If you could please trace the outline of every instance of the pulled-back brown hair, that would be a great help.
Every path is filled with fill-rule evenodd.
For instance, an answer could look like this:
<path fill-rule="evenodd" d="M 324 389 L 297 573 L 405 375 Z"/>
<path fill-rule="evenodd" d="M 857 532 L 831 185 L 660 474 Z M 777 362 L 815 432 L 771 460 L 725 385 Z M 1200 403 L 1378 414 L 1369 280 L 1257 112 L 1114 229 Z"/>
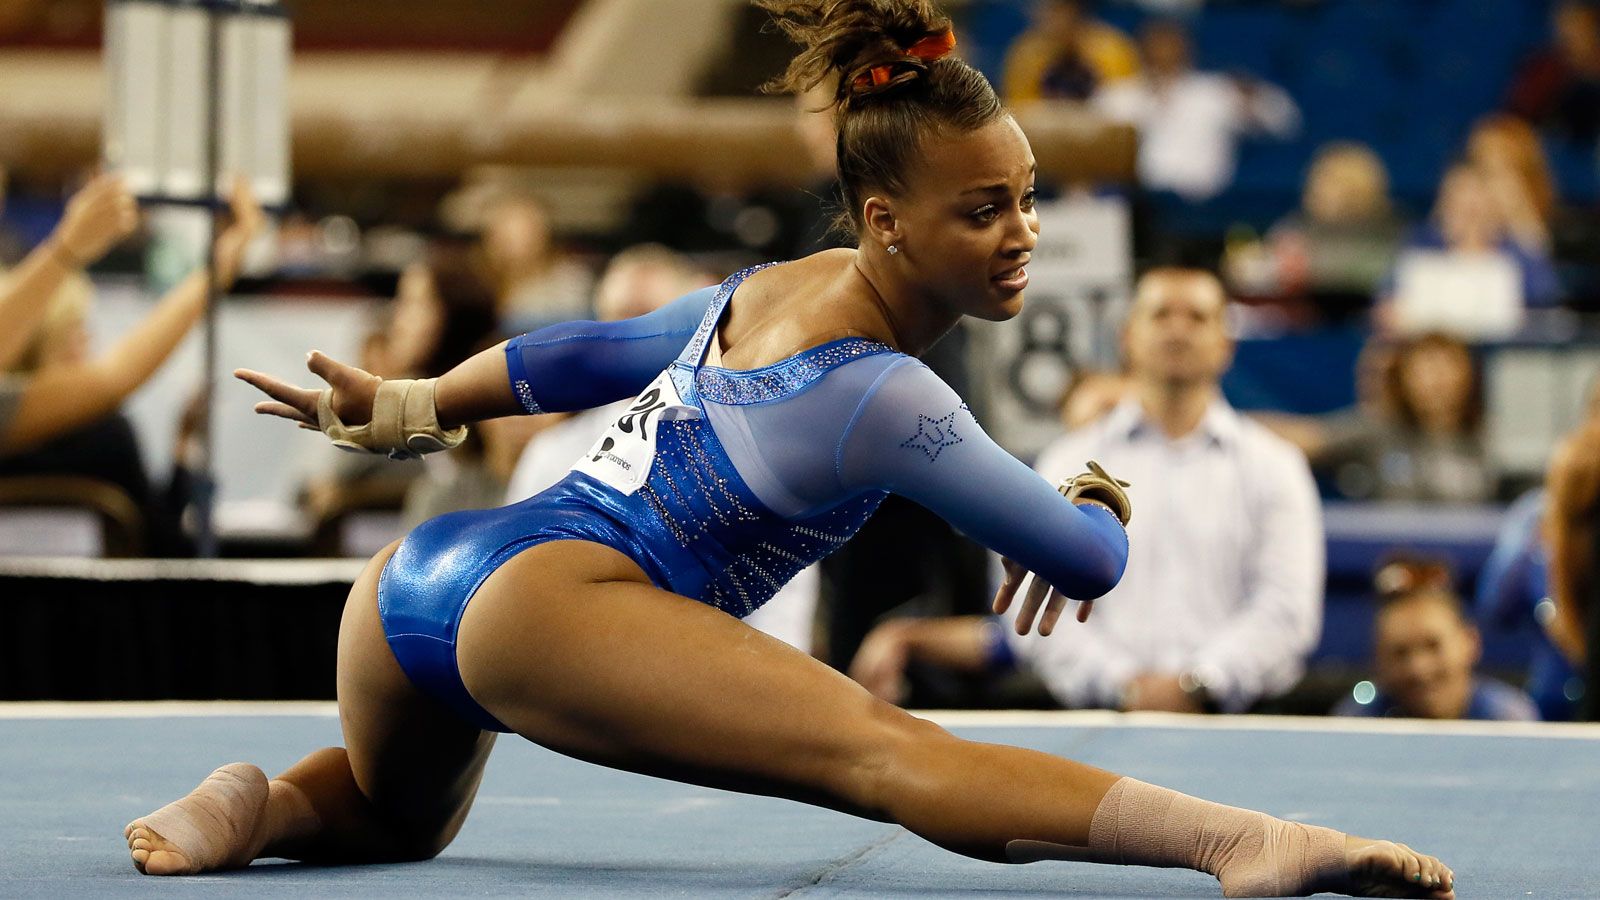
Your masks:
<path fill-rule="evenodd" d="M 838 171 L 846 207 L 837 225 L 859 234 L 862 201 L 874 188 L 895 195 L 906 191 L 906 174 L 929 135 L 970 133 L 1006 114 L 991 85 L 980 72 L 951 54 L 932 61 L 908 54 L 907 47 L 950 28 L 950 21 L 928 0 L 756 0 L 757 5 L 773 14 L 777 27 L 803 47 L 784 74 L 764 87 L 769 91 L 803 93 L 825 82 L 836 84 L 832 106 L 838 137 L 836 147 Z M 887 66 L 891 77 L 881 80 L 869 77 L 872 69 Z"/>

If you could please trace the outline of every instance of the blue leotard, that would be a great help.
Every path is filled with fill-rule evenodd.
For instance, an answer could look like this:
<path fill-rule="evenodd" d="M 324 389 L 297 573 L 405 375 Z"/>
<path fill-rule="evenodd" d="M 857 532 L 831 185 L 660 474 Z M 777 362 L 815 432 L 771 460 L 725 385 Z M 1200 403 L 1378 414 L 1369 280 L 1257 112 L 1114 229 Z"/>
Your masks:
<path fill-rule="evenodd" d="M 506 354 L 514 391 L 528 412 L 589 408 L 633 395 L 636 399 L 562 481 L 532 498 L 504 508 L 451 513 L 426 522 L 407 535 L 379 578 L 379 606 L 388 639 L 406 673 L 422 688 L 483 728 L 508 730 L 468 695 L 455 661 L 455 635 L 465 605 L 490 573 L 515 554 L 542 542 L 575 538 L 609 546 L 632 558 L 655 585 L 742 617 L 762 605 L 786 580 L 846 542 L 890 491 L 926 506 L 984 545 L 1020 562 L 1071 597 L 1097 598 L 1116 584 L 1127 558 L 1126 534 L 1107 510 L 1070 504 L 1048 483 L 988 439 L 958 396 L 920 362 L 877 342 L 855 337 L 834 340 L 759 369 L 736 371 L 703 364 L 705 352 L 732 294 L 753 268 L 644 317 L 619 323 L 566 323 L 509 341 Z"/>

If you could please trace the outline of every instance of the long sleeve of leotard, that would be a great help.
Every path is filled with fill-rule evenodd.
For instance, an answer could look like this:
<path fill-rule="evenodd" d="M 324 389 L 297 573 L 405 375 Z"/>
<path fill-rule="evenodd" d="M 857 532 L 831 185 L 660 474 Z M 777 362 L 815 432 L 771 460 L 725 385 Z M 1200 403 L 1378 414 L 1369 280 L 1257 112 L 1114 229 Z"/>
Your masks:
<path fill-rule="evenodd" d="M 505 352 L 512 388 L 525 411 L 531 414 L 595 408 L 637 394 L 678 356 L 702 320 L 718 288 L 710 287 L 694 292 L 644 316 L 613 322 L 578 321 L 553 324 L 507 341 Z"/>
<path fill-rule="evenodd" d="M 1008 558 L 1017 561 L 1073 599 L 1095 599 L 1110 590 L 1121 577 L 1128 555 L 1127 535 L 1118 520 L 1104 507 L 1072 505 L 1045 479 L 1001 448 L 983 431 L 959 396 L 921 362 L 902 356 L 885 368 L 863 396 L 839 441 L 834 468 L 845 490 L 881 489 L 905 496 L 938 514 L 968 536 Z"/>

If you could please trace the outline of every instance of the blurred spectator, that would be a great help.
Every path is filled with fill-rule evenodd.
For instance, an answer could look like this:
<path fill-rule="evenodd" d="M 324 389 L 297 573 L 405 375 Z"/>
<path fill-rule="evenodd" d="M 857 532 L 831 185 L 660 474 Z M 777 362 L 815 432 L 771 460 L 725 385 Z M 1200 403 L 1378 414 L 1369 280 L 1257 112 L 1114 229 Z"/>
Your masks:
<path fill-rule="evenodd" d="M 1567 0 L 1555 6 L 1552 17 L 1554 42 L 1525 63 L 1515 77 L 1507 99 L 1507 108 L 1548 134 L 1588 148 L 1593 148 L 1600 137 L 1600 11 L 1593 3 Z"/>
<path fill-rule="evenodd" d="M 156 492 L 147 474 L 138 438 L 130 420 L 117 409 L 33 449 L 0 460 L 0 476 L 37 475 L 65 475 L 85 477 L 116 485 L 136 505 L 147 532 L 147 549 L 157 556 L 188 556 L 176 515 Z M 42 321 L 8 373 L 15 378 L 37 378 L 82 368 L 91 362 L 88 320 L 92 310 L 94 287 L 88 277 L 76 271 L 65 278 L 50 299 Z"/>
<path fill-rule="evenodd" d="M 1483 118 L 1475 124 L 1468 138 L 1466 160 L 1482 171 L 1508 235 L 1514 242 L 1532 252 L 1548 253 L 1550 248 L 1550 224 L 1556 213 L 1557 197 L 1549 165 L 1537 136 L 1527 123 L 1512 116 L 1498 114 Z"/>
<path fill-rule="evenodd" d="M 1549 578 L 1554 609 L 1545 624 L 1551 640 L 1578 670 L 1592 674 L 1600 661 L 1600 568 L 1600 419 L 1590 418 L 1558 446 L 1550 464 L 1546 482 L 1547 508 L 1544 527 L 1549 549 Z M 1577 717 L 1589 721 L 1600 721 L 1600 700 L 1592 689 L 1583 696 Z"/>
<path fill-rule="evenodd" d="M 487 211 L 480 237 L 482 254 L 491 279 L 501 321 L 506 331 L 522 331 L 557 321 L 585 318 L 590 313 L 587 303 L 594 281 L 588 268 L 566 257 L 555 245 L 547 213 L 533 197 L 523 196 L 502 200 Z"/>
<path fill-rule="evenodd" d="M 1110 118 L 1134 125 L 1139 131 L 1138 175 L 1145 188 L 1174 192 L 1188 202 L 1202 202 L 1222 192 L 1234 179 L 1237 141 L 1241 135 L 1259 132 L 1286 139 L 1299 129 L 1300 113 L 1292 99 L 1281 89 L 1257 80 L 1196 71 L 1192 66 L 1189 36 L 1181 24 L 1170 20 L 1158 20 L 1146 25 L 1141 34 L 1142 71 L 1138 75 L 1102 86 L 1093 97 L 1095 107 Z"/>
<path fill-rule="evenodd" d="M 64 365 L 80 365 L 90 356 L 90 336 L 87 322 L 94 302 L 94 283 L 79 270 L 64 275 L 59 285 L 46 302 L 42 317 L 14 359 L 7 367 L 12 374 L 28 374 Z"/>
<path fill-rule="evenodd" d="M 16 264 L 26 255 L 25 243 L 19 234 L 5 218 L 7 192 L 9 184 L 9 172 L 4 165 L 0 163 L 0 270 Z"/>
<path fill-rule="evenodd" d="M 996 617 L 890 620 L 869 635 L 850 672 L 880 698 L 904 700 L 906 666 L 912 662 L 967 671 L 1004 669 L 1020 659 L 1038 674 L 1060 705 L 1196 712 L 1214 708 L 1237 713 L 1294 685 L 1317 638 L 1322 620 L 1323 541 L 1319 503 L 1304 459 L 1292 447 L 1230 409 L 1216 386 L 1231 360 L 1232 346 L 1224 325 L 1226 298 L 1219 281 L 1204 271 L 1160 269 L 1141 278 L 1123 338 L 1131 395 L 1101 420 L 1055 440 L 1035 466 L 1050 482 L 1077 472 L 1092 457 L 1129 482 L 1137 511 L 1129 525 L 1131 553 L 1125 575 L 1085 623 L 1066 622 L 1048 637 L 1018 637 Z"/>
<path fill-rule="evenodd" d="M 1098 420 L 1115 408 L 1125 399 L 1132 386 L 1127 376 L 1119 372 L 1104 370 L 1080 369 L 1075 372 L 1062 396 L 1059 418 L 1065 431 L 1070 432 L 1089 425 Z"/>
<path fill-rule="evenodd" d="M 1544 248 L 1521 244 L 1508 229 L 1500 196 L 1514 190 L 1515 177 L 1503 170 L 1495 174 L 1467 162 L 1453 166 L 1444 174 L 1432 222 L 1417 229 L 1400 253 L 1392 282 L 1382 290 L 1386 295 L 1376 313 L 1376 322 L 1382 329 L 1413 333 L 1433 329 L 1447 330 L 1465 337 L 1504 337 L 1521 325 L 1523 308 L 1552 306 L 1560 301 L 1560 285 L 1553 265 Z"/>
<path fill-rule="evenodd" d="M 1492 551 L 1478 575 L 1474 615 L 1483 631 L 1523 632 L 1533 625 L 1529 667 L 1525 687 L 1536 704 L 1541 718 L 1548 721 L 1565 721 L 1573 718 L 1584 691 L 1584 679 L 1552 642 L 1542 626 L 1554 616 L 1554 604 L 1549 598 L 1547 550 L 1539 530 L 1547 509 L 1545 491 L 1541 488 L 1524 493 L 1508 510 Z"/>
<path fill-rule="evenodd" d="M 1008 105 L 1045 99 L 1087 101 L 1100 85 L 1128 77 L 1138 72 L 1138 53 L 1132 41 L 1123 32 L 1090 16 L 1086 0 L 1037 0 L 1033 7 L 1033 26 L 1019 36 L 1006 53 L 1002 78 L 1002 96 Z"/>
<path fill-rule="evenodd" d="M 1341 494 L 1350 499 L 1431 502 L 1487 502 L 1495 495 L 1496 479 L 1485 452 L 1481 430 L 1483 403 L 1481 378 L 1470 351 L 1460 340 L 1441 334 L 1427 334 L 1390 347 L 1374 342 L 1364 352 L 1358 366 L 1358 406 L 1354 410 L 1318 417 L 1263 415 L 1255 418 L 1302 449 L 1317 470 L 1328 473 Z"/>
<path fill-rule="evenodd" d="M 474 272 L 464 255 L 442 248 L 434 250 L 427 263 L 413 263 L 404 270 L 398 284 L 385 350 L 398 377 L 437 377 L 471 355 L 471 350 L 496 328 L 496 297 L 490 286 Z"/>
<path fill-rule="evenodd" d="M 1268 236 L 1280 293 L 1287 297 L 1309 296 L 1323 312 L 1338 314 L 1367 308 L 1378 285 L 1392 271 L 1404 226 L 1389 197 L 1388 174 L 1380 157 L 1364 144 L 1337 141 L 1321 147 L 1312 161 L 1302 194 L 1301 207 L 1275 224 Z"/>
<path fill-rule="evenodd" d="M 162 298 L 146 318 L 99 358 L 57 364 L 19 381 L 25 385 L 13 416 L 0 439 L 0 454 L 10 455 L 30 449 L 111 413 L 164 362 L 204 310 L 208 276 L 226 289 L 236 277 L 245 246 L 259 228 L 263 218 L 246 181 L 240 179 L 231 202 L 234 220 L 219 236 L 214 252 L 217 272 L 196 272 Z M 0 330 L 0 364 L 14 366 L 37 340 L 38 331 L 60 286 L 75 272 L 96 260 L 136 225 L 136 210 L 133 199 L 116 176 L 99 176 L 73 197 L 61 225 L 47 242 L 34 250 L 15 270 L 0 297 L 0 319 L 8 326 Z M 56 342 L 70 348 L 76 341 L 69 337 Z"/>
<path fill-rule="evenodd" d="M 0 370 L 13 368 L 27 347 L 34 342 L 37 329 L 46 316 L 54 297 L 64 282 L 104 255 L 114 245 L 133 232 L 138 222 L 137 204 L 117 176 L 103 175 L 91 180 L 69 200 L 62 218 L 50 236 L 9 273 L 0 289 L 0 320 L 7 326 L 0 330 Z"/>
<path fill-rule="evenodd" d="M 1504 683 L 1473 675 L 1482 653 L 1480 633 L 1464 613 L 1461 601 L 1452 588 L 1449 569 L 1440 563 L 1402 559 L 1384 564 L 1375 580 L 1380 605 L 1374 623 L 1375 686 L 1364 682 L 1334 709 L 1333 714 L 1347 716 L 1496 720 L 1537 720 L 1538 712 L 1528 695 Z"/>
<path fill-rule="evenodd" d="M 88 354 L 83 320 L 88 308 L 88 287 L 76 271 L 95 261 L 136 226 L 138 209 L 119 177 L 102 174 L 72 197 L 61 223 L 49 239 L 22 262 L 0 298 L 0 360 L 13 371 L 0 394 L 0 475 L 82 475 L 117 483 L 141 509 L 148 529 L 147 544 L 158 553 L 182 552 L 177 528 L 148 483 L 132 428 L 116 409 L 164 363 L 205 310 L 209 278 L 223 291 L 236 279 L 245 249 L 262 224 L 262 215 L 246 179 L 237 180 L 230 202 L 233 220 L 220 234 L 212 253 L 217 268 L 192 274 L 158 301 L 152 312 L 96 359 Z"/>

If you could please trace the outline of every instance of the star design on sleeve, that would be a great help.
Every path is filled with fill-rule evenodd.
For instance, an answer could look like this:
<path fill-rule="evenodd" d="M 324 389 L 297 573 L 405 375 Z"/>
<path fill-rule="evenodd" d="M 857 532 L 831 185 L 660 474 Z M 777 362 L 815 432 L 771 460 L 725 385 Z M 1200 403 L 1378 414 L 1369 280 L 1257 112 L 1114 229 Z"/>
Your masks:
<path fill-rule="evenodd" d="M 899 446 L 921 450 L 928 458 L 930 462 L 936 461 L 943 449 L 961 443 L 963 439 L 954 431 L 955 410 L 938 419 L 919 414 L 917 432 Z"/>

